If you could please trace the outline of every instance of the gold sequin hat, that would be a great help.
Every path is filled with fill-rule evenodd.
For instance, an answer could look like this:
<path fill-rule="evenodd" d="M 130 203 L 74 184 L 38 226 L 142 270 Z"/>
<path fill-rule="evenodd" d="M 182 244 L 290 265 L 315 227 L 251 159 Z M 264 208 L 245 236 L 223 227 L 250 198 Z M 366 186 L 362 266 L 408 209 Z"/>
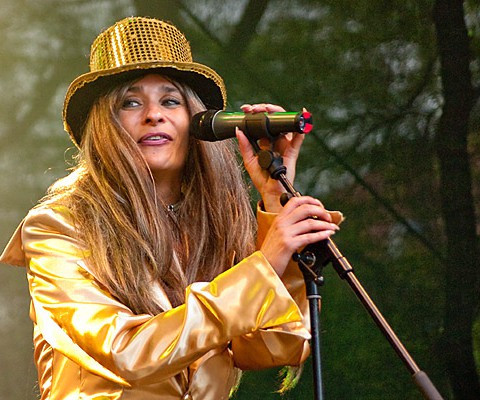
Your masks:
<path fill-rule="evenodd" d="M 81 140 L 82 130 L 93 102 L 102 94 L 119 83 L 140 77 L 147 72 L 162 74 L 178 81 L 183 82 L 192 88 L 202 100 L 208 109 L 223 109 L 226 105 L 226 90 L 222 78 L 212 69 L 204 65 L 193 62 L 189 43 L 185 37 L 175 26 L 160 20 L 140 17 L 130 17 L 122 20 L 104 31 L 96 38 L 91 47 L 90 60 L 90 71 L 76 78 L 69 86 L 65 99 L 63 113 L 64 126 L 74 143 L 79 147 Z"/>

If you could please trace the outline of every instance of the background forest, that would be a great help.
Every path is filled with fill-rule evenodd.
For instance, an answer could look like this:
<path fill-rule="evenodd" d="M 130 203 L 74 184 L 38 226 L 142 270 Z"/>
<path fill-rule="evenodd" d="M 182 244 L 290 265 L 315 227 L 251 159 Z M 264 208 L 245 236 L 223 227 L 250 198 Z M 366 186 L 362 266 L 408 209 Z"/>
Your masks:
<path fill-rule="evenodd" d="M 314 115 L 314 131 L 308 135 L 302 150 L 296 187 L 303 193 L 319 197 L 329 209 L 341 210 L 347 218 L 334 240 L 355 268 L 355 273 L 421 369 L 425 371 L 445 399 L 479 399 L 480 393 L 478 374 L 480 367 L 479 268 L 480 141 L 480 6 L 477 1 L 431 0 L 136 0 L 3 0 L 0 15 L 0 200 L 0 247 L 4 246 L 18 223 L 56 178 L 64 176 L 75 151 L 62 127 L 61 110 L 67 85 L 88 68 L 89 44 L 101 30 L 127 15 L 142 15 L 171 20 L 190 40 L 195 60 L 214 67 L 226 81 L 230 110 L 237 110 L 242 103 L 265 102 L 279 103 L 292 112 L 306 107 Z M 328 266 L 322 291 L 322 364 L 326 398 L 338 400 L 422 399 L 407 370 L 344 281 Z M 0 400 L 36 399 L 36 371 L 32 361 L 31 324 L 28 318 L 28 293 L 23 270 L 0 265 Z M 279 370 L 246 373 L 236 399 L 278 399 Z M 296 388 L 283 397 L 287 399 L 312 399 L 312 375 L 309 361 Z"/>

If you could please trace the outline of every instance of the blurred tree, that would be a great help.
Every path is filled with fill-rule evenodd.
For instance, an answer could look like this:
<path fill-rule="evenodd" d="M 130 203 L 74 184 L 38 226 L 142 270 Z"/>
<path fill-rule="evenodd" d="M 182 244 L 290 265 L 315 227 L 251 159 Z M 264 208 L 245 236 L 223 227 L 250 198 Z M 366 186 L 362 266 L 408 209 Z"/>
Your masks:
<path fill-rule="evenodd" d="M 471 376 L 450 375 L 451 388 L 460 384 L 476 395 L 478 379 L 475 369 L 471 334 L 478 304 L 478 272 L 473 198 L 470 191 L 471 183 L 465 139 L 462 151 L 464 180 L 448 179 L 463 187 L 461 192 L 450 191 L 447 204 L 456 209 L 454 193 L 464 193 L 460 201 L 468 203 L 470 213 L 464 220 L 468 236 L 443 229 L 446 220 L 439 219 L 442 189 L 437 186 L 439 177 L 437 168 L 450 157 L 435 152 L 435 138 L 445 120 L 438 120 L 445 98 L 440 85 L 438 63 L 443 36 L 436 34 L 431 16 L 434 3 L 365 1 L 361 2 L 270 1 L 262 22 L 241 41 L 216 37 L 209 28 L 213 14 L 200 18 L 199 24 L 229 58 L 234 52 L 234 68 L 222 73 L 238 98 L 271 99 L 296 108 L 306 104 L 326 124 L 313 137 L 315 143 L 306 149 L 308 171 L 300 176 L 301 184 L 326 199 L 331 197 L 332 189 L 341 189 L 344 194 L 340 200 L 346 202 L 348 191 L 353 192 L 347 210 L 355 204 L 360 207 L 351 214 L 360 218 L 348 245 L 359 241 L 360 225 L 368 227 L 366 241 L 357 251 L 361 261 L 378 266 L 374 280 L 379 278 L 380 261 L 388 265 L 392 278 L 385 290 L 391 298 L 380 297 L 381 302 L 398 301 L 394 293 L 415 298 L 416 302 L 402 312 L 394 303 L 389 305 L 397 314 L 392 317 L 411 330 L 418 347 L 435 349 L 429 366 L 446 392 L 443 368 L 445 345 L 441 340 L 443 327 L 450 326 L 458 347 L 469 360 Z M 464 242 L 461 248 L 469 248 L 469 261 L 462 279 L 448 271 L 454 258 L 448 257 L 448 245 L 460 238 Z M 478 10 L 469 7 L 470 36 L 478 37 Z M 445 298 L 446 294 L 460 297 L 472 312 L 462 313 L 457 302 Z M 244 20 L 238 17 L 229 21 L 224 19 L 223 32 L 236 32 L 235 22 Z M 466 129 L 468 125 L 470 107 L 456 117 Z M 364 209 L 372 200 L 383 207 L 372 215 Z M 462 13 L 456 20 L 457 29 L 466 31 Z M 462 358 L 450 357 L 457 371 L 461 371 Z M 442 322 L 442 305 L 452 309 Z M 462 47 L 447 47 L 465 50 L 469 44 L 464 35 Z M 318 159 L 319 151 L 327 154 L 326 163 Z M 432 310 L 429 306 L 434 298 L 440 307 Z M 468 278 L 467 296 L 460 289 Z M 411 325 L 411 317 L 418 323 L 418 333 Z M 464 62 L 458 73 L 471 67 Z M 478 69 L 478 54 L 471 66 Z M 449 6 L 464 9 L 453 1 Z M 458 214 L 449 212 L 449 218 L 457 218 Z M 417 307 L 422 298 L 426 307 Z M 238 84 L 228 82 L 233 75 Z M 463 80 L 469 81 L 470 75 L 463 74 Z M 454 396 L 461 398 L 465 395 L 457 392 Z M 232 43 L 240 44 L 241 48 L 234 48 Z M 247 82 L 240 78 L 248 74 Z"/>
<path fill-rule="evenodd" d="M 435 138 L 436 151 L 439 159 L 440 191 L 443 217 L 447 239 L 447 251 L 445 283 L 446 287 L 445 327 L 443 349 L 449 378 L 455 398 L 475 400 L 480 396 L 480 384 L 474 359 L 472 333 L 473 325 L 479 309 L 480 258 L 476 228 L 475 208 L 472 190 L 472 176 L 468 143 L 470 113 L 474 104 L 478 99 L 479 87 L 474 91 L 470 66 L 472 54 L 462 1 L 437 0 L 434 9 L 434 18 L 437 35 L 437 44 L 440 61 L 444 103 L 442 112 Z"/>

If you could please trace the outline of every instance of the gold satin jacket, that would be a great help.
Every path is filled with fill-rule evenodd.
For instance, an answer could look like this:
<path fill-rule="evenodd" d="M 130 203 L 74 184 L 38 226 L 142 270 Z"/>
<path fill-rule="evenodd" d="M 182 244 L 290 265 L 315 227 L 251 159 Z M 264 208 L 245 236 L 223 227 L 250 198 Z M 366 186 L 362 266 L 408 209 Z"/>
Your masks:
<path fill-rule="evenodd" d="M 297 266 L 292 263 L 281 280 L 259 250 L 209 282 L 196 282 L 186 288 L 186 304 L 173 308 L 161 287 L 151 288 L 165 311 L 157 315 L 137 315 L 111 295 L 88 269 L 84 259 L 86 251 L 76 239 L 69 211 L 60 207 L 39 207 L 30 211 L 13 236 L 0 258 L 0 262 L 26 267 L 31 299 L 30 316 L 34 325 L 34 357 L 38 371 L 38 380 L 42 400 L 97 399 L 165 399 L 226 400 L 235 381 L 235 367 L 242 369 L 259 369 L 282 365 L 299 365 L 309 354 L 308 308 L 303 278 Z M 258 239 L 260 244 L 275 215 L 258 211 Z"/>

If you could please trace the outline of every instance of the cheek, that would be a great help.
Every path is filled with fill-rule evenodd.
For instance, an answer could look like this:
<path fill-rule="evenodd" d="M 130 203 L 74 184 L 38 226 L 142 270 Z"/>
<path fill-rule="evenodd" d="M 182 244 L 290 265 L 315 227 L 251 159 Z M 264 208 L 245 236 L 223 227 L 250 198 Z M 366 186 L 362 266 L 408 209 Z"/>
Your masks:
<path fill-rule="evenodd" d="M 133 137 L 135 124 L 133 120 L 132 116 L 127 113 L 124 113 L 120 112 L 118 117 L 120 125 L 124 128 L 131 137 Z"/>
<path fill-rule="evenodd" d="M 178 132 L 182 139 L 181 140 L 181 146 L 182 150 L 186 153 L 188 152 L 190 138 L 189 129 L 190 125 L 190 121 L 188 117 L 185 117 L 185 122 L 178 127 Z"/>
<path fill-rule="evenodd" d="M 182 138 L 181 144 L 179 150 L 179 152 L 184 161 L 185 161 L 188 156 L 190 145 L 189 137 L 190 136 L 186 135 Z"/>

